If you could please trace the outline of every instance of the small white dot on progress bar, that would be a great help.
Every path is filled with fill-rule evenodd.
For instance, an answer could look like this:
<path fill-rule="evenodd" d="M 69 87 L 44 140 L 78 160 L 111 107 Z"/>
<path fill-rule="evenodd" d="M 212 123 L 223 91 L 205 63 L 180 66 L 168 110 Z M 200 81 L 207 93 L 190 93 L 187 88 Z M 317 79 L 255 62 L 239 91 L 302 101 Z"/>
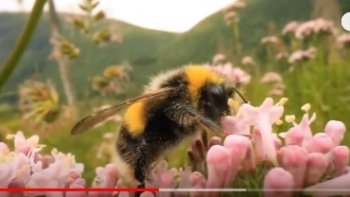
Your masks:
<path fill-rule="evenodd" d="M 342 17 L 341 22 L 342 27 L 346 30 L 349 31 L 350 31 L 350 12 L 345 13 Z"/>

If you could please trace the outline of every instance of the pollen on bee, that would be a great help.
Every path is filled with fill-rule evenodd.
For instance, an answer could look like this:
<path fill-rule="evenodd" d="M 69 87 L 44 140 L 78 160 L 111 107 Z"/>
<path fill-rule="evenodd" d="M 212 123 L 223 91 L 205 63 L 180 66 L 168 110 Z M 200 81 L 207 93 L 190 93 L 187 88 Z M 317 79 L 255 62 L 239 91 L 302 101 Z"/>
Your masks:
<path fill-rule="evenodd" d="M 208 69 L 208 68 L 201 66 L 189 66 L 185 69 L 185 73 L 189 82 L 189 90 L 192 97 L 194 98 L 197 96 L 198 92 L 198 90 L 208 82 L 216 83 L 220 83 L 222 79 L 215 73 Z"/>
<path fill-rule="evenodd" d="M 129 130 L 130 134 L 134 135 L 138 135 L 142 133 L 145 127 L 145 123 L 146 121 L 145 117 L 144 102 L 139 101 L 129 106 L 126 111 L 124 117 L 125 122 Z"/>

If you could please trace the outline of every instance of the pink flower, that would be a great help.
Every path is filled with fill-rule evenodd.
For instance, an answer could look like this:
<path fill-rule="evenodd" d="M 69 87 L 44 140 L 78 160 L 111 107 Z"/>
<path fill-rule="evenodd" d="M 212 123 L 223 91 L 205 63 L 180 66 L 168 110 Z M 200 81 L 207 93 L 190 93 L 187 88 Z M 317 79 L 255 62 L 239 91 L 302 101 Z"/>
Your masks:
<path fill-rule="evenodd" d="M 192 173 L 190 177 L 190 181 L 192 188 L 206 188 L 207 182 L 207 181 L 203 175 L 199 172 L 196 171 Z M 205 196 L 205 193 L 203 192 L 192 192 L 191 195 L 193 197 L 198 197 Z"/>
<path fill-rule="evenodd" d="M 315 152 L 319 152 L 325 154 L 329 152 L 333 147 L 333 142 L 331 138 L 325 133 L 316 133 L 311 139 L 308 144 L 306 144 L 305 148 L 307 149 L 309 153 Z"/>
<path fill-rule="evenodd" d="M 306 61 L 311 59 L 315 57 L 315 55 L 316 49 L 314 48 L 310 48 L 306 50 L 301 50 L 293 52 L 290 56 L 288 60 L 289 63 L 292 64 L 303 61 Z"/>
<path fill-rule="evenodd" d="M 316 119 L 316 115 L 315 113 L 310 117 L 310 119 L 308 114 L 305 114 L 299 124 L 295 124 L 294 122 L 294 126 L 288 130 L 285 134 L 285 144 L 288 145 L 295 145 L 306 146 L 307 142 L 308 144 L 312 137 L 312 132 L 310 126 L 310 124 Z"/>
<path fill-rule="evenodd" d="M 244 56 L 241 61 L 241 64 L 244 65 L 255 65 L 256 64 L 254 60 L 251 56 Z"/>
<path fill-rule="evenodd" d="M 48 168 L 42 169 L 37 168 L 33 173 L 27 185 L 29 187 L 43 187 L 41 188 L 50 187 L 55 187 L 59 188 L 66 187 L 67 183 L 73 179 L 81 176 L 84 167 L 83 164 L 76 163 L 73 155 L 69 154 L 66 155 L 57 151 L 53 149 L 52 154 L 54 158 L 54 162 L 50 164 Z M 63 194 L 60 192 L 54 193 L 50 192 L 36 193 L 28 192 L 28 195 L 41 195 L 54 196 L 58 195 L 59 196 Z"/>
<path fill-rule="evenodd" d="M 104 167 L 97 167 L 96 170 L 96 176 L 93 183 L 94 186 L 103 188 L 104 187 L 115 187 L 118 179 L 118 174 L 117 167 L 113 164 L 108 164 Z"/>
<path fill-rule="evenodd" d="M 269 92 L 269 95 L 272 96 L 279 96 L 283 95 L 285 88 L 285 84 L 284 86 L 283 82 L 278 82 L 274 84 L 272 88 Z"/>
<path fill-rule="evenodd" d="M 224 19 L 227 25 L 231 25 L 231 24 L 236 22 L 240 19 L 239 18 L 238 14 L 234 11 L 229 11 L 228 13 L 227 11 L 224 15 Z"/>
<path fill-rule="evenodd" d="M 96 176 L 93 181 L 92 185 L 94 186 L 92 187 L 105 188 L 111 188 L 116 187 L 118 179 L 118 172 L 117 168 L 115 164 L 108 164 L 104 167 L 97 167 L 95 171 L 96 171 Z M 112 197 L 114 193 L 110 192 L 89 192 L 88 195 L 90 197 L 102 197 L 100 196 L 107 197 Z"/>
<path fill-rule="evenodd" d="M 73 181 L 73 183 L 68 187 L 71 188 L 85 188 L 86 183 L 84 179 L 80 178 L 78 178 Z M 65 195 L 65 197 L 85 197 L 87 196 L 86 192 L 70 192 L 68 191 Z"/>
<path fill-rule="evenodd" d="M 256 170 L 256 157 L 255 153 L 256 149 L 255 151 L 253 144 L 250 144 L 250 146 L 247 152 L 245 159 L 243 161 L 241 167 L 242 165 L 243 170 L 247 171 L 249 171 L 247 172 Z"/>
<path fill-rule="evenodd" d="M 226 181 L 228 180 L 232 180 L 233 177 L 228 177 L 229 170 L 231 166 L 231 157 L 232 159 L 229 149 L 228 151 L 225 147 L 218 145 L 214 145 L 214 146 L 210 148 L 207 154 L 207 158 L 208 174 L 207 188 L 220 188 L 228 186 L 224 184 L 230 181 Z"/>
<path fill-rule="evenodd" d="M 259 162 L 263 161 L 265 158 L 265 154 L 266 156 L 262 141 L 262 137 L 261 133 L 258 128 L 255 127 L 253 131 L 252 138 L 254 140 L 255 144 L 255 148 L 256 160 Z"/>
<path fill-rule="evenodd" d="M 192 171 L 190 167 L 186 167 L 185 169 L 180 169 L 179 171 L 179 175 L 180 181 L 179 179 L 179 184 L 178 188 L 190 188 L 191 186 L 190 178 L 192 173 Z"/>
<path fill-rule="evenodd" d="M 8 147 L 5 143 L 1 142 L 0 143 L 0 158 L 2 154 L 3 155 L 7 155 L 10 151 Z"/>
<path fill-rule="evenodd" d="M 335 146 L 340 145 L 340 144 L 344 137 L 346 129 L 344 123 L 340 121 L 332 120 L 330 122 L 329 120 L 325 127 L 325 133 L 329 135 L 332 139 Z"/>
<path fill-rule="evenodd" d="M 295 189 L 297 189 L 302 188 L 304 180 L 304 175 L 306 171 L 307 160 L 308 156 L 306 150 L 299 146 L 292 145 L 290 146 L 286 146 L 281 148 L 280 151 L 280 157 L 281 165 L 294 176 L 294 185 Z"/>
<path fill-rule="evenodd" d="M 279 41 L 278 37 L 276 36 L 265 36 L 267 37 L 263 37 L 261 40 L 261 44 L 272 44 L 274 45 L 278 43 Z"/>
<path fill-rule="evenodd" d="M 348 32 L 347 34 L 343 34 L 337 37 L 337 43 L 342 47 L 349 47 L 350 45 L 350 35 Z"/>
<path fill-rule="evenodd" d="M 17 152 L 21 152 L 27 155 L 31 152 L 29 151 L 34 151 L 36 152 L 40 150 L 42 148 L 39 148 L 38 144 L 39 140 L 39 136 L 35 135 L 31 136 L 30 138 L 26 139 L 21 131 L 19 131 L 13 136 L 14 138 L 14 143 L 15 151 Z"/>
<path fill-rule="evenodd" d="M 308 21 L 299 25 L 296 30 L 295 33 L 296 38 L 301 39 L 303 39 L 310 36 L 314 34 L 321 34 L 319 33 L 326 34 L 334 34 L 335 30 L 334 22 L 326 20 L 319 18 L 319 19 Z"/>
<path fill-rule="evenodd" d="M 244 84 L 242 85 L 247 84 L 250 82 L 251 76 L 241 69 L 237 67 L 232 67 L 234 66 L 230 63 L 227 63 L 223 65 L 211 66 L 209 68 L 220 75 L 221 75 L 226 78 L 229 82 L 236 83 L 237 85 Z"/>
<path fill-rule="evenodd" d="M 8 186 L 8 188 L 23 188 L 25 187 L 25 183 L 22 183 L 24 182 L 17 180 L 15 180 L 11 182 Z M 7 196 L 8 197 L 25 197 L 25 196 L 24 192 L 7 192 L 9 193 L 4 192 L 1 194 L 5 197 Z"/>
<path fill-rule="evenodd" d="M 32 161 L 36 163 L 41 162 L 41 164 L 39 165 L 41 165 L 40 169 L 44 169 L 48 167 L 50 164 L 54 162 L 54 158 L 50 155 L 46 154 L 46 155 L 39 154 L 35 154 L 34 161 Z M 31 165 L 35 165 L 34 163 Z"/>
<path fill-rule="evenodd" d="M 168 169 L 168 164 L 165 160 L 161 160 L 163 161 L 158 162 L 154 168 L 152 169 L 151 174 L 152 185 L 162 188 L 174 188 L 176 185 L 175 178 L 178 174 L 178 171 L 174 168 Z M 166 196 L 170 196 L 170 193 L 166 193 Z"/>
<path fill-rule="evenodd" d="M 242 117 L 230 116 L 226 116 L 221 119 L 221 126 L 223 130 L 225 133 L 230 134 L 246 135 L 250 135 L 250 126 L 247 121 L 241 118 Z"/>
<path fill-rule="evenodd" d="M 269 83 L 282 82 L 282 78 L 278 73 L 274 72 L 268 72 L 264 74 L 260 81 L 262 83 Z"/>
<path fill-rule="evenodd" d="M 275 59 L 279 60 L 286 59 L 289 57 L 289 53 L 287 52 L 280 52 L 275 55 Z"/>
<path fill-rule="evenodd" d="M 336 175 L 340 175 L 346 172 L 347 172 L 347 168 L 349 165 L 349 152 L 350 152 L 348 147 L 346 146 L 336 146 L 333 150 L 333 162 L 336 174 Z"/>
<path fill-rule="evenodd" d="M 241 135 L 236 135 L 232 134 L 227 136 L 224 141 L 224 147 L 225 147 L 229 150 L 230 150 L 233 155 L 232 160 L 234 160 L 239 163 L 246 157 L 246 154 L 251 144 L 250 140 L 246 137 Z"/>
<path fill-rule="evenodd" d="M 254 126 L 260 130 L 261 134 L 263 147 L 265 154 L 264 158 L 270 161 L 275 165 L 277 165 L 276 152 L 276 148 L 274 145 L 272 130 L 272 124 L 279 120 L 282 115 L 284 110 L 283 106 L 279 105 L 273 105 L 273 101 L 272 98 L 266 98 L 264 102 L 258 107 L 254 107 L 248 104 L 243 104 L 240 109 L 237 116 L 243 120 L 247 121 L 248 125 Z"/>
<path fill-rule="evenodd" d="M 287 23 L 283 29 L 282 32 L 283 36 L 284 35 L 288 33 L 294 33 L 298 27 L 299 25 L 299 23 L 295 21 L 290 21 L 292 22 Z"/>
<path fill-rule="evenodd" d="M 263 187 L 265 191 L 264 192 L 264 196 L 269 197 L 289 197 L 293 195 L 291 190 L 294 189 L 294 180 L 292 174 L 284 169 L 279 167 L 275 167 L 268 171 L 264 179 Z"/>
<path fill-rule="evenodd" d="M 220 53 L 218 54 L 217 54 L 213 57 L 212 62 L 213 65 L 224 64 L 226 61 L 227 60 L 225 55 Z"/>
<path fill-rule="evenodd" d="M 319 181 L 326 171 L 327 167 L 329 162 L 327 160 L 326 155 L 316 152 L 315 153 L 311 153 L 308 155 L 307 162 L 307 167 L 304 179 L 305 184 L 308 185 L 316 184 Z"/>
<path fill-rule="evenodd" d="M 0 187 L 5 188 L 9 186 L 14 180 L 18 183 L 26 184 L 29 181 L 30 177 L 30 163 L 28 158 L 22 153 L 14 153 L 14 154 L 9 160 L 4 163 L 0 162 Z"/>
<path fill-rule="evenodd" d="M 246 137 L 238 135 L 228 135 L 225 139 L 224 143 L 224 147 L 228 150 L 229 150 L 231 158 L 229 170 L 227 174 L 227 178 L 224 185 L 229 185 L 233 180 L 240 168 L 240 166 L 242 162 L 246 157 L 247 153 L 250 148 L 251 143 L 249 139 Z"/>

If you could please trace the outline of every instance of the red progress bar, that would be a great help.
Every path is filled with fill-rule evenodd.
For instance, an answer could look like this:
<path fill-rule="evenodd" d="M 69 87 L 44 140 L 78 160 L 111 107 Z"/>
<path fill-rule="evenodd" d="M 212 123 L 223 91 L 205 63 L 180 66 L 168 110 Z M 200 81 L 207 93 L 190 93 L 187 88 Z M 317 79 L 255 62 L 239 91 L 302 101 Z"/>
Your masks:
<path fill-rule="evenodd" d="M 0 192 L 159 192 L 159 188 L 0 188 Z"/>

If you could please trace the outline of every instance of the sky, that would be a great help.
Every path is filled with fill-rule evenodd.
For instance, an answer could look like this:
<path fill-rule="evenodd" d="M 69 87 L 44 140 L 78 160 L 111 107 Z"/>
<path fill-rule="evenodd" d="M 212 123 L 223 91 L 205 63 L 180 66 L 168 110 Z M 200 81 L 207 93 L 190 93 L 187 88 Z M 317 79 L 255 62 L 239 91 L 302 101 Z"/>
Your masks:
<path fill-rule="evenodd" d="M 99 8 L 105 11 L 108 18 L 115 18 L 129 23 L 148 28 L 173 32 L 183 32 L 188 30 L 207 16 L 225 7 L 235 0 L 100 0 Z M 7 11 L 15 12 L 20 11 L 29 11 L 31 8 L 35 0 L 21 0 L 23 4 L 19 7 L 18 0 L 0 0 L 0 12 Z M 79 13 L 78 3 L 83 0 L 54 0 L 58 11 Z"/>

